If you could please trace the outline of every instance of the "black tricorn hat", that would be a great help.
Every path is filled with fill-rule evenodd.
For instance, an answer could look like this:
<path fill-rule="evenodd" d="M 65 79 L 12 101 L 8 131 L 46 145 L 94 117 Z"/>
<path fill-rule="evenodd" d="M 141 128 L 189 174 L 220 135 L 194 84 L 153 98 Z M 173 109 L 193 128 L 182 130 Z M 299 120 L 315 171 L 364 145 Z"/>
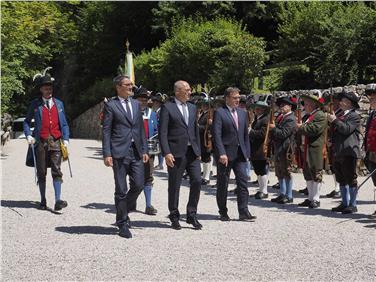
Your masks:
<path fill-rule="evenodd" d="M 157 101 L 161 103 L 165 103 L 164 102 L 163 94 L 159 92 L 154 95 L 152 95 L 151 100 L 153 101 Z"/>
<path fill-rule="evenodd" d="M 296 98 L 291 97 L 287 96 L 285 96 L 277 98 L 276 103 L 277 106 L 279 106 L 284 103 L 284 104 L 288 104 L 291 105 L 293 111 L 295 111 L 297 109 L 297 105 Z"/>
<path fill-rule="evenodd" d="M 135 99 L 140 98 L 150 98 L 150 90 L 149 92 L 146 88 L 141 85 L 141 86 L 136 89 L 135 89 L 134 93 L 134 97 Z"/>
<path fill-rule="evenodd" d="M 52 85 L 55 79 L 45 72 L 49 71 L 48 70 L 52 69 L 52 67 L 48 67 L 41 73 L 36 73 L 38 74 L 34 75 L 33 80 L 34 83 L 36 88 L 39 88 L 43 86 L 44 85 Z"/>
<path fill-rule="evenodd" d="M 361 107 L 359 105 L 358 103 L 360 99 L 357 93 L 353 91 L 343 91 L 343 92 L 339 94 L 339 99 L 346 98 L 350 100 L 355 108 L 357 109 Z"/>

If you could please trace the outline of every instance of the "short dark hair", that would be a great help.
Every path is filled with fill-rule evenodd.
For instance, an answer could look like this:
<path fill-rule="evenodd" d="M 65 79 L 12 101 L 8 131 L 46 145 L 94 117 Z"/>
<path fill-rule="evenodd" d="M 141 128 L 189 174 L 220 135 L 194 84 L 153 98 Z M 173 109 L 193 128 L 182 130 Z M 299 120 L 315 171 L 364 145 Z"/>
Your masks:
<path fill-rule="evenodd" d="M 122 81 L 125 79 L 131 79 L 128 76 L 124 75 L 120 75 L 116 76 L 113 80 L 113 84 L 114 86 L 121 85 Z"/>
<path fill-rule="evenodd" d="M 230 95 L 231 93 L 235 92 L 240 93 L 240 89 L 236 87 L 230 87 L 226 88 L 226 89 L 224 93 L 224 97 L 226 97 Z"/>

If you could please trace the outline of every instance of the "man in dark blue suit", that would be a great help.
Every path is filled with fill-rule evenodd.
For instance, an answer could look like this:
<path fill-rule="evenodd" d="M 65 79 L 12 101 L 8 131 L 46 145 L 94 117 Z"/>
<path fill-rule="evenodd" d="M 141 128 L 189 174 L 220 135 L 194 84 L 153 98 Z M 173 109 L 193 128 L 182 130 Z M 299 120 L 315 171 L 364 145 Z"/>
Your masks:
<path fill-rule="evenodd" d="M 217 161 L 217 193 L 216 197 L 221 221 L 230 221 L 227 211 L 227 200 L 228 186 L 231 169 L 235 172 L 236 182 L 238 188 L 237 199 L 239 218 L 241 220 L 253 220 L 257 217 L 251 215 L 248 209 L 248 203 L 249 193 L 247 187 L 247 175 L 246 171 L 247 163 L 247 159 L 250 154 L 250 145 L 248 131 L 248 121 L 247 112 L 238 109 L 240 97 L 240 89 L 233 87 L 228 87 L 225 91 L 224 96 L 226 105 L 216 110 L 213 121 L 214 155 Z"/>
<path fill-rule="evenodd" d="M 165 103 L 162 107 L 160 113 L 160 128 L 159 135 L 161 147 L 168 169 L 168 204 L 170 213 L 169 217 L 172 223 L 172 228 L 177 230 L 181 229 L 179 221 L 180 215 L 178 207 L 179 205 L 179 195 L 182 178 L 184 171 L 187 170 L 190 180 L 190 187 L 189 200 L 187 206 L 187 217 L 186 222 L 193 225 L 194 229 L 201 229 L 202 226 L 197 219 L 197 207 L 199 199 L 201 186 L 201 179 L 200 156 L 201 154 L 199 132 L 196 119 L 197 113 L 196 107 L 192 104 L 186 102 L 189 100 L 191 93 L 190 85 L 185 81 L 176 81 L 174 85 L 175 98 L 170 102 Z"/>
<path fill-rule="evenodd" d="M 129 221 L 128 212 L 130 206 L 134 206 L 138 195 L 143 188 L 144 178 L 144 163 L 148 162 L 147 147 L 143 122 L 142 114 L 139 103 L 131 98 L 132 92 L 132 83 L 128 76 L 118 76 L 113 80 L 117 95 L 118 96 L 105 103 L 104 110 L 103 133 L 103 155 L 105 165 L 113 168 L 115 183 L 115 191 L 116 223 L 119 228 L 119 235 L 126 238 L 131 238 L 132 234 L 129 230 Z M 127 174 L 133 183 L 129 191 L 127 186 L 126 179 Z"/>

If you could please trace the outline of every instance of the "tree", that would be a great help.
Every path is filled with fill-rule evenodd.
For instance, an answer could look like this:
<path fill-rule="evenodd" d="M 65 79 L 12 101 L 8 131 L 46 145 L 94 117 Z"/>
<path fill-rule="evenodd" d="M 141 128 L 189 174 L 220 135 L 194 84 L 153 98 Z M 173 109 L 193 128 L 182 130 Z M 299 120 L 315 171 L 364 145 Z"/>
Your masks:
<path fill-rule="evenodd" d="M 313 78 L 306 86 L 315 84 L 319 87 L 327 87 L 331 85 L 344 85 L 354 83 L 366 83 L 373 80 L 375 75 L 376 55 L 376 41 L 375 31 L 376 21 L 375 8 L 371 5 L 366 5 L 360 2 L 354 3 L 330 2 L 287 2 L 281 14 L 281 22 L 278 29 L 281 38 L 278 40 L 275 60 L 281 63 L 307 66 L 310 72 L 308 76 Z"/>
<path fill-rule="evenodd" d="M 242 24 L 235 21 L 223 18 L 218 18 L 209 22 L 203 19 L 184 19 L 174 23 L 170 37 L 158 48 L 154 49 L 150 52 L 143 52 L 135 61 L 137 79 L 144 85 L 165 91 L 171 89 L 174 81 L 184 79 L 193 85 L 203 85 L 207 83 L 218 88 L 216 90 L 222 90 L 231 83 L 246 90 L 250 90 L 253 78 L 257 76 L 267 58 L 264 51 L 265 43 L 262 39 L 253 36 L 246 32 Z"/>
<path fill-rule="evenodd" d="M 20 108 L 18 103 L 12 103 L 26 94 L 31 88 L 31 80 L 34 74 L 42 70 L 53 63 L 54 58 L 65 55 L 66 47 L 69 42 L 74 41 L 76 34 L 75 24 L 70 19 L 68 13 L 62 13 L 57 3 L 51 2 L 46 3 L 38 2 L 1 2 L 1 9 L 2 14 L 1 27 L 2 55 L 1 74 L 2 72 L 1 80 L 2 84 L 1 107 L 2 112 L 19 113 L 25 113 L 25 106 Z"/>

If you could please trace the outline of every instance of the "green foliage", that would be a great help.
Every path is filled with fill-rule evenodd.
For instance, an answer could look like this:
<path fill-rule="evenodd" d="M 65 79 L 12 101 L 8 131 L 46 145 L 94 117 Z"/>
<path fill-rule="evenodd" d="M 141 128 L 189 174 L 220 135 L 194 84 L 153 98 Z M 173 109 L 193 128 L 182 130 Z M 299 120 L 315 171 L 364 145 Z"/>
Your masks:
<path fill-rule="evenodd" d="M 280 38 L 278 45 L 277 61 L 285 63 L 295 63 L 299 65 L 304 64 L 308 66 L 312 79 L 311 84 L 316 83 L 323 87 L 334 85 L 344 85 L 352 83 L 365 83 L 371 81 L 375 78 L 374 66 L 376 65 L 376 10 L 360 2 L 353 3 L 333 2 L 287 2 L 281 14 L 282 21 L 279 27 Z"/>
<path fill-rule="evenodd" d="M 30 82 L 33 75 L 49 65 L 55 56 L 64 56 L 66 45 L 75 39 L 76 32 L 74 23 L 69 18 L 70 14 L 61 12 L 58 4 L 51 2 L 1 2 L 1 9 L 2 14 L 1 25 L 2 56 L 1 73 L 2 90 L 1 97 L 1 108 L 2 112 L 6 112 L 17 113 L 17 106 L 11 104 L 11 100 L 15 97 L 24 95 L 31 88 L 27 88 L 27 82 Z"/>
<path fill-rule="evenodd" d="M 161 90 L 172 90 L 172 86 L 175 80 L 183 79 L 195 85 L 208 83 L 216 87 L 217 91 L 222 91 L 226 86 L 235 85 L 245 90 L 250 90 L 253 78 L 260 72 L 266 59 L 264 49 L 265 43 L 262 39 L 256 38 L 245 31 L 241 24 L 235 21 L 222 18 L 218 18 L 212 21 L 185 19 L 174 24 L 170 38 L 150 52 L 144 52 L 135 58 L 136 78 L 141 84 Z"/>

